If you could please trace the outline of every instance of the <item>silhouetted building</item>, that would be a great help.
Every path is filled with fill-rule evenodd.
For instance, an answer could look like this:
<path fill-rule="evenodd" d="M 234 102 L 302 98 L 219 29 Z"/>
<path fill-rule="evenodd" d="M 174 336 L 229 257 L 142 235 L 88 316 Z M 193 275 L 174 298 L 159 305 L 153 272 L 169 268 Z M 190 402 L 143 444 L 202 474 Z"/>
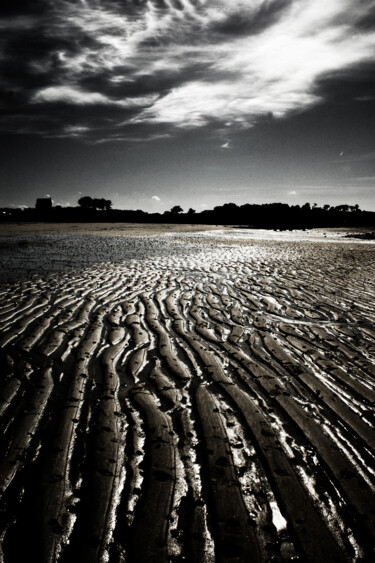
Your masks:
<path fill-rule="evenodd" d="M 36 200 L 36 204 L 35 206 L 37 210 L 46 211 L 46 210 L 50 210 L 52 207 L 52 199 L 50 198 L 39 198 Z"/>

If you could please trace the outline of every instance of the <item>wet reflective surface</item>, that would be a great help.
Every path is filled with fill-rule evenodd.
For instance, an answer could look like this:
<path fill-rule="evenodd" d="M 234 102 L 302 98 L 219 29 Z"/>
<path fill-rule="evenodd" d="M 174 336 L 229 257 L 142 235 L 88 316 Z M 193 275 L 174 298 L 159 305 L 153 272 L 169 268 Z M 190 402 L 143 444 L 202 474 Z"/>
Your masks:
<path fill-rule="evenodd" d="M 354 242 L 336 235 L 287 233 L 255 234 L 235 231 L 130 238 L 92 235 L 55 235 L 1 238 L 2 277 L 0 289 L 1 363 L 1 452 L 0 476 L 2 496 L 1 532 L 4 561 L 21 561 L 31 550 L 40 561 L 149 561 L 372 561 L 375 547 L 375 440 L 374 419 L 375 375 L 374 355 L 375 263 L 374 244 Z"/>

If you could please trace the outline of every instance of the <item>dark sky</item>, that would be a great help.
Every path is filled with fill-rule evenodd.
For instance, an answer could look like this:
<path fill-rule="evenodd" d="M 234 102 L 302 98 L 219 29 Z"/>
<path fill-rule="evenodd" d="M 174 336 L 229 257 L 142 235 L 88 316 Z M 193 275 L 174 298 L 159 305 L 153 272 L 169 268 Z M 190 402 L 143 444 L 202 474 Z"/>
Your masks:
<path fill-rule="evenodd" d="M 0 206 L 34 206 L 36 198 L 51 195 L 55 204 L 74 205 L 82 195 L 112 199 L 115 208 L 163 211 L 177 204 L 199 210 L 229 202 L 238 204 L 272 202 L 333 204 L 359 204 L 362 209 L 375 210 L 375 6 L 374 0 L 226 0 L 2 0 L 0 10 Z"/>

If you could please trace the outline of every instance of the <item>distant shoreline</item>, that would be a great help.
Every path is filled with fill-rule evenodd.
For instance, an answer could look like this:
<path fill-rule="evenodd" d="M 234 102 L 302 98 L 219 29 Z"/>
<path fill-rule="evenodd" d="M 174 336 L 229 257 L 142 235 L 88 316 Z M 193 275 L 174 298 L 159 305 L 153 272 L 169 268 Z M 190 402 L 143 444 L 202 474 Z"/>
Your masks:
<path fill-rule="evenodd" d="M 0 222 L 0 237 L 26 236 L 33 235 L 52 235 L 67 234 L 72 235 L 76 234 L 80 235 L 91 234 L 103 236 L 154 236 L 167 234 L 194 233 L 219 230 L 223 231 L 236 230 L 242 231 L 247 230 L 256 232 L 261 230 L 274 231 L 280 231 L 276 228 L 260 229 L 254 229 L 241 225 L 176 224 L 177 223 L 102 223 L 98 222 L 88 223 L 23 222 Z M 374 233 L 372 227 L 315 227 L 317 228 L 297 229 L 302 230 L 326 233 L 339 233 L 344 237 L 367 239 L 373 238 Z"/>
<path fill-rule="evenodd" d="M 321 228 L 351 228 L 362 227 L 375 229 L 375 212 L 362 210 L 356 205 L 344 205 L 332 206 L 327 204 L 322 207 L 308 203 L 301 206 L 280 203 L 258 204 L 246 204 L 239 206 L 233 203 L 228 203 L 198 212 L 191 208 L 186 212 L 178 205 L 163 213 L 151 213 L 140 210 L 130 210 L 112 209 L 110 200 L 97 200 L 88 196 L 80 199 L 79 207 L 66 207 L 54 206 L 50 198 L 37 200 L 35 208 L 16 209 L 0 208 L 0 223 L 32 223 L 43 224 L 48 223 L 80 225 L 89 224 L 118 225 L 121 232 L 130 225 L 149 225 L 149 229 L 155 230 L 155 225 L 185 225 L 186 231 L 182 231 L 177 227 L 177 232 L 191 232 L 193 225 L 201 230 L 211 229 L 220 225 L 228 227 L 237 226 L 248 228 L 286 231 Z M 106 227 L 105 230 L 113 230 L 115 227 Z M 82 200 L 86 202 L 84 206 Z"/>

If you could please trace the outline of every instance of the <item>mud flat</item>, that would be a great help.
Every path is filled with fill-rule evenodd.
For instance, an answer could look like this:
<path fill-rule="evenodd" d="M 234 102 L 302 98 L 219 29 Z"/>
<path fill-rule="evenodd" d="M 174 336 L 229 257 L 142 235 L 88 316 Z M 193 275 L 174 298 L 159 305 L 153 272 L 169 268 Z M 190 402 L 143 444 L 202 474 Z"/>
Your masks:
<path fill-rule="evenodd" d="M 78 234 L 88 234 L 126 236 L 152 236 L 170 233 L 176 234 L 181 233 L 203 232 L 213 230 L 217 230 L 218 226 L 206 225 L 179 224 L 125 223 L 63 223 L 25 222 L 0 222 L 0 237 L 7 236 L 34 235 Z M 229 227 L 219 227 L 222 229 L 229 229 Z"/>
<path fill-rule="evenodd" d="M 0 239 L 2 274 L 0 289 L 0 379 L 1 447 L 0 474 L 0 561 L 19 563 L 31 555 L 39 562 L 176 562 L 323 561 L 362 562 L 375 560 L 375 325 L 375 247 L 372 241 L 351 241 L 342 233 L 296 233 L 264 234 L 241 230 L 181 233 L 170 230 L 156 236 L 118 236 L 98 234 L 20 233 Z"/>

